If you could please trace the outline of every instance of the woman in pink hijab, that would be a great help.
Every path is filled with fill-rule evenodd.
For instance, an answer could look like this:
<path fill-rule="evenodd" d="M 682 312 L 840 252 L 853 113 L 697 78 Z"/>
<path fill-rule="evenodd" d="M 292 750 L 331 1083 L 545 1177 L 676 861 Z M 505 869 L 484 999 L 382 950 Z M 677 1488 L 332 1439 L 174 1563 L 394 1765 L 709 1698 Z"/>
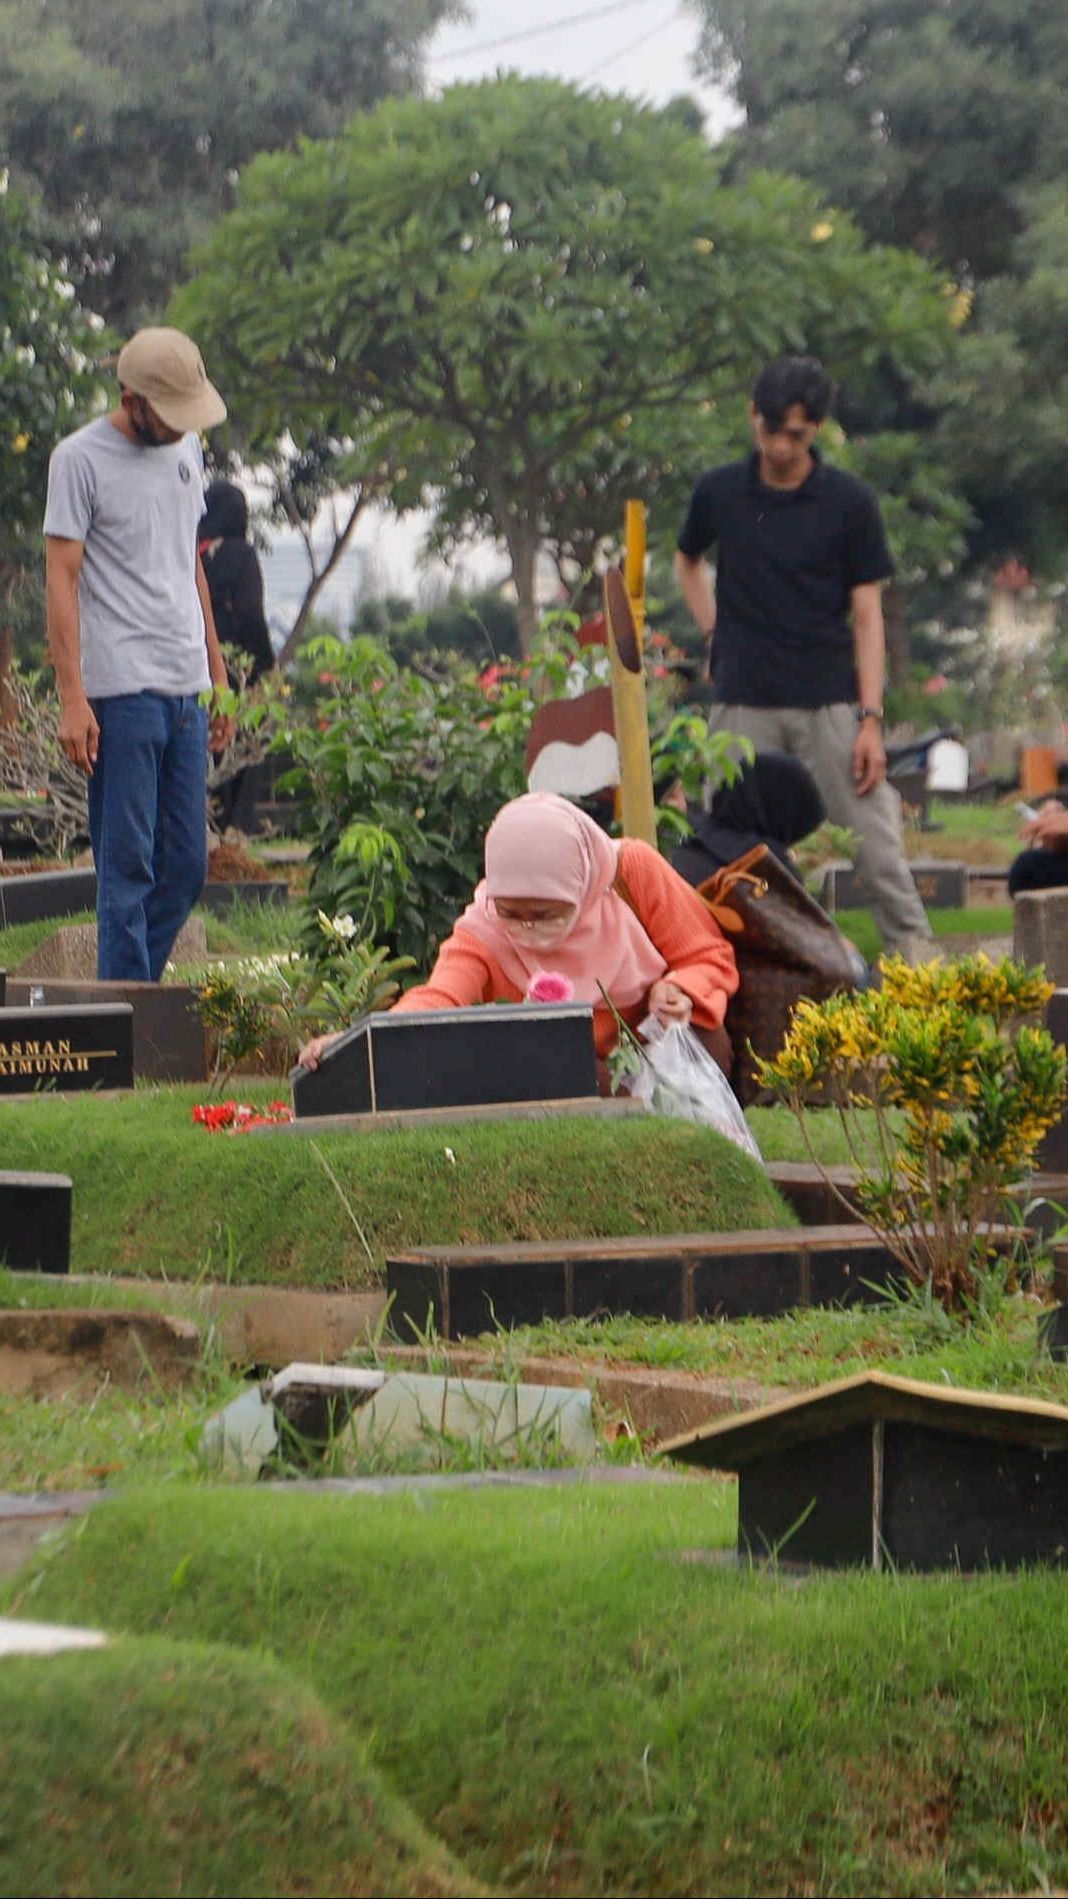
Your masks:
<path fill-rule="evenodd" d="M 612 840 L 578 807 L 554 793 L 529 793 L 505 805 L 490 826 L 485 843 L 485 877 L 440 950 L 428 982 L 408 991 L 394 1006 L 401 1011 L 468 1006 L 482 1002 L 522 1001 L 538 978 L 560 977 L 559 992 L 593 1003 L 597 1056 L 605 1057 L 618 1039 L 618 1027 L 600 992 L 602 986 L 622 1018 L 634 1027 L 650 1013 L 665 1021 L 688 1021 L 727 1073 L 731 1064 L 730 1044 L 722 1025 L 727 1005 L 739 982 L 733 951 L 700 898 L 656 850 L 637 839 Z M 301 1064 L 314 1068 L 333 1036 L 320 1036 L 301 1050 Z"/>

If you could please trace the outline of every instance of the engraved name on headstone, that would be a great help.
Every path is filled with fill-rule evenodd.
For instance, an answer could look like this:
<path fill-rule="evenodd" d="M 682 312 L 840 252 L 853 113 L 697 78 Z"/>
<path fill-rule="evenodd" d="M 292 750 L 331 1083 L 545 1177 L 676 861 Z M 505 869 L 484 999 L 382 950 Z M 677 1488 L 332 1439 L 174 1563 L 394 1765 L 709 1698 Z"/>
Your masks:
<path fill-rule="evenodd" d="M 0 1009 L 0 1094 L 7 1095 L 49 1088 L 62 1092 L 101 1088 L 131 1088 L 133 1081 L 133 1010 L 127 1005 L 55 1007 Z"/>

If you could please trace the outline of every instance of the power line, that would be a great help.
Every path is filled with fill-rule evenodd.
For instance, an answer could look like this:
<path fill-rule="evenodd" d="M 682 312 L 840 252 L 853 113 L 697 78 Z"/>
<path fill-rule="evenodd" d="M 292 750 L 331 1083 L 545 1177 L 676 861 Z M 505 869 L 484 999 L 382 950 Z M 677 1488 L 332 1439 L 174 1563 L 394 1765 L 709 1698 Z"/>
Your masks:
<path fill-rule="evenodd" d="M 637 6 L 652 4 L 652 0 L 609 0 L 609 4 L 603 4 L 573 15 L 505 36 L 480 42 L 439 54 L 429 52 L 427 56 L 431 63 L 443 63 L 463 58 L 473 54 L 501 49 L 546 34 L 632 9 Z"/>
<path fill-rule="evenodd" d="M 640 48 L 663 29 L 664 22 L 658 20 L 651 29 L 646 30 L 631 42 L 616 50 L 608 53 L 588 75 L 589 79 L 598 78 L 611 66 Z M 671 18 L 678 10 L 673 9 Z"/>

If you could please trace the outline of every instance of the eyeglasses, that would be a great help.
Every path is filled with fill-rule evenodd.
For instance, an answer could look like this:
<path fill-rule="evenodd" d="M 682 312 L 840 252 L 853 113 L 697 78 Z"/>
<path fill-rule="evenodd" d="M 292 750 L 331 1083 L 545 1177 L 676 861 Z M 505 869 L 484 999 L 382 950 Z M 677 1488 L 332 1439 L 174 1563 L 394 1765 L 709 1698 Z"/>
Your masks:
<path fill-rule="evenodd" d="M 489 898 L 489 905 L 499 921 L 510 928 L 524 932 L 536 932 L 569 925 L 574 920 L 575 906 L 569 906 L 565 910 L 556 909 L 533 916 L 518 916 L 502 908 L 497 900 Z"/>

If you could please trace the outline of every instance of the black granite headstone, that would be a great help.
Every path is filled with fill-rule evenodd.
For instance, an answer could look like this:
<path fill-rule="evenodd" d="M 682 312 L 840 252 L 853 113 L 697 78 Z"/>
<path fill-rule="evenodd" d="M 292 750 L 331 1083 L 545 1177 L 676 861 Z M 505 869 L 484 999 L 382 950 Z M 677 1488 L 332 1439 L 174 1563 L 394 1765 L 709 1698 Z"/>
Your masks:
<path fill-rule="evenodd" d="M 661 1450 L 688 1463 L 739 1472 L 739 1554 L 824 1565 L 969 1570 L 1068 1560 L 1068 1408 L 1038 1401 L 935 1386 L 869 1372 L 671 1440 Z"/>
<path fill-rule="evenodd" d="M 1068 1173 L 1068 1110 L 1047 1132 L 1039 1146 L 1036 1158 L 1036 1167 L 1041 1172 L 1055 1175 Z M 1056 989 L 1050 997 L 1045 1009 L 1045 1025 L 1056 1042 L 1063 1046 L 1068 1045 L 1068 989 Z"/>
<path fill-rule="evenodd" d="M 17 877 L 4 877 L 0 872 L 0 927 L 55 918 L 60 919 L 94 908 L 96 900 L 96 873 L 91 867 L 28 874 Z"/>
<path fill-rule="evenodd" d="M 1068 1304 L 1061 1303 L 1050 1308 L 1039 1316 L 1039 1342 L 1049 1353 L 1052 1358 L 1061 1363 L 1068 1363 Z"/>
<path fill-rule="evenodd" d="M 543 1241 L 418 1248 L 386 1259 L 391 1324 L 405 1336 L 426 1330 L 428 1309 L 438 1334 L 452 1340 L 495 1325 L 505 1328 L 568 1317 L 646 1314 L 679 1321 L 774 1316 L 799 1306 L 856 1303 L 878 1297 L 873 1288 L 900 1284 L 902 1269 L 880 1239 L 868 1229 L 859 1225 L 797 1230 Z"/>
<path fill-rule="evenodd" d="M 70 1271 L 72 1184 L 70 1176 L 0 1171 L 0 1263 L 10 1269 L 64 1274 Z"/>
<path fill-rule="evenodd" d="M 131 1088 L 133 1083 L 133 1012 L 129 1004 L 127 1005 L 15 1008 L 0 1011 L 0 1096 L 50 1089 L 58 1092 Z"/>
<path fill-rule="evenodd" d="M 134 1071 L 138 1078 L 159 1081 L 203 1081 L 208 1073 L 206 1035 L 194 991 L 186 985 L 55 979 L 47 977 L 32 980 L 13 977 L 8 986 L 9 1007 L 28 1006 L 31 988 L 43 989 L 43 1006 L 62 1009 L 74 1005 L 129 1003 L 133 1010 Z"/>
<path fill-rule="evenodd" d="M 920 899 L 927 908 L 962 908 L 968 903 L 968 866 L 962 862 L 918 859 L 910 862 L 909 867 Z M 852 865 L 829 865 L 825 871 L 822 899 L 825 908 L 831 911 L 866 906 L 869 893 L 860 874 Z"/>
<path fill-rule="evenodd" d="M 197 900 L 199 908 L 208 910 L 214 915 L 226 915 L 236 902 L 249 907 L 284 906 L 289 903 L 289 885 L 283 880 L 258 880 L 241 882 L 222 881 L 205 883 Z"/>
<path fill-rule="evenodd" d="M 0 968 L 0 1008 L 4 1008 L 6 1001 L 6 996 L 7 974 L 6 970 Z"/>
<path fill-rule="evenodd" d="M 294 1070 L 291 1078 L 296 1117 L 581 1098 L 596 1095 L 597 1086 L 591 1005 L 585 1004 L 537 1005 L 523 1004 L 406 1012 L 380 1012 L 366 1016 L 329 1049 L 317 1071 Z"/>

